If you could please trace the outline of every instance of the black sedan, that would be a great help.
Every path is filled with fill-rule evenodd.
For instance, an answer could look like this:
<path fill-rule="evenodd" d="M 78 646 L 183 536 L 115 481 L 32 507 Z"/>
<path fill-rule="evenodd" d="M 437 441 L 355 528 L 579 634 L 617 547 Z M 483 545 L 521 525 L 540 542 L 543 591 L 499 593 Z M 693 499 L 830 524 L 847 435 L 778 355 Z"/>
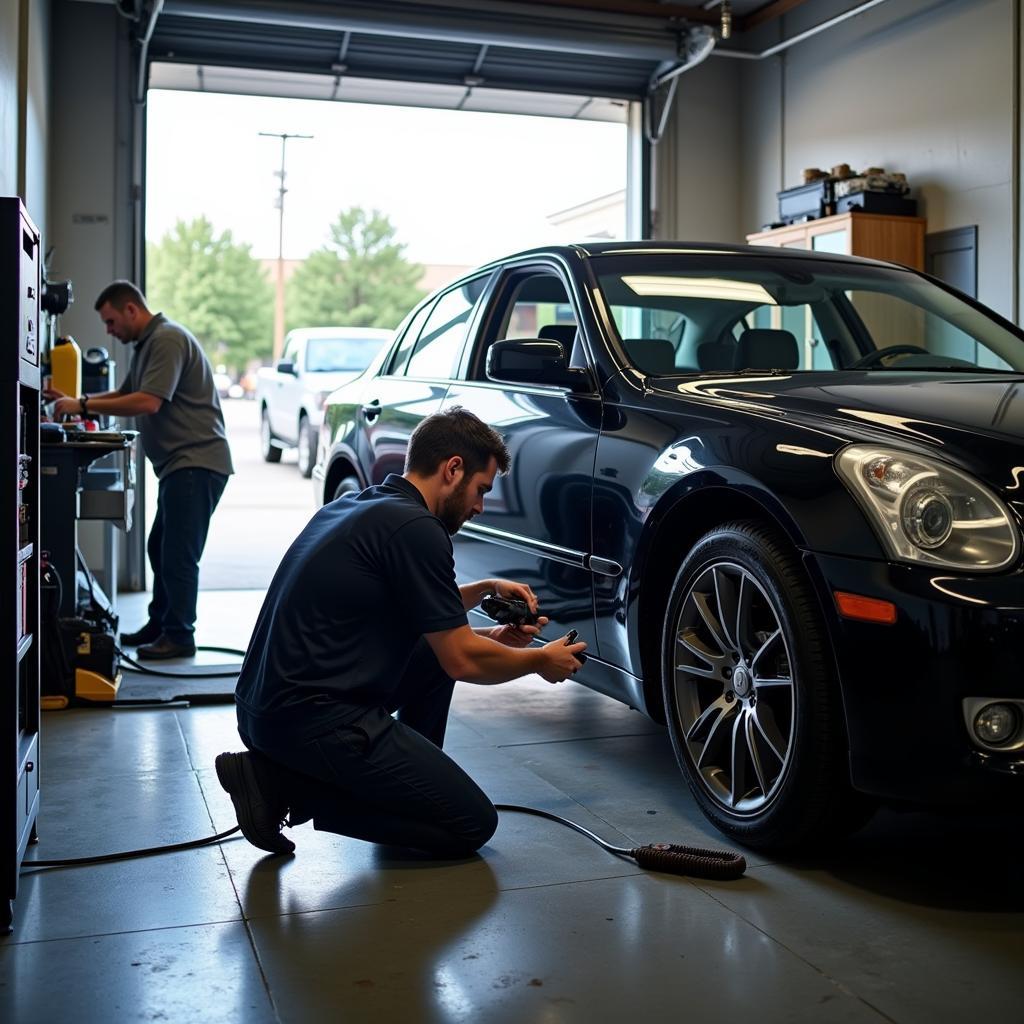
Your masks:
<path fill-rule="evenodd" d="M 710 245 L 632 243 L 548 248 L 498 260 L 428 298 L 405 319 L 388 351 L 329 399 L 314 477 L 321 502 L 402 471 L 407 438 L 422 417 L 445 406 L 464 405 L 504 434 L 513 458 L 509 475 L 498 479 L 482 513 L 455 537 L 458 572 L 465 580 L 500 575 L 530 583 L 555 633 L 575 628 L 590 646 L 578 680 L 667 724 L 682 772 L 704 813 L 724 832 L 753 847 L 780 849 L 823 839 L 858 825 L 879 799 L 943 805 L 1020 799 L 1024 789 L 1024 577 L 1021 532 L 1024 504 L 1024 334 L 994 313 L 918 272 L 877 262 L 788 250 Z"/>

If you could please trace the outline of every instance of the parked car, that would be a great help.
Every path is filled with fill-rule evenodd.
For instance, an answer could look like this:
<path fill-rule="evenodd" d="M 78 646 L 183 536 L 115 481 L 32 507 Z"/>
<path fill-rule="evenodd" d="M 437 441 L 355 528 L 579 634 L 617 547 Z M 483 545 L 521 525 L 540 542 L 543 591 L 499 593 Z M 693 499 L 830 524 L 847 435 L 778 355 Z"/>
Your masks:
<path fill-rule="evenodd" d="M 577 680 L 666 723 L 681 771 L 704 814 L 724 832 L 753 848 L 785 849 L 840 834 L 864 821 L 879 799 L 937 805 L 1020 800 L 1024 783 L 1024 578 L 1021 531 L 1024 514 L 1024 333 L 992 311 L 923 274 L 890 264 L 793 250 L 709 245 L 611 243 L 535 250 L 492 263 L 420 303 L 364 375 L 335 392 L 327 406 L 315 479 L 320 502 L 401 472 L 408 437 L 423 416 L 451 405 L 465 406 L 504 434 L 512 456 L 510 474 L 498 479 L 483 511 L 454 538 L 459 579 L 502 576 L 530 583 L 555 635 L 575 627 L 590 646 Z"/>
<path fill-rule="evenodd" d="M 362 372 L 393 333 L 382 328 L 316 327 L 293 329 L 286 337 L 281 360 L 272 368 L 262 368 L 257 375 L 256 392 L 260 413 L 261 455 L 266 462 L 279 463 L 284 448 L 297 447 L 299 473 L 308 478 L 313 468 L 324 400 L 335 388 Z"/>

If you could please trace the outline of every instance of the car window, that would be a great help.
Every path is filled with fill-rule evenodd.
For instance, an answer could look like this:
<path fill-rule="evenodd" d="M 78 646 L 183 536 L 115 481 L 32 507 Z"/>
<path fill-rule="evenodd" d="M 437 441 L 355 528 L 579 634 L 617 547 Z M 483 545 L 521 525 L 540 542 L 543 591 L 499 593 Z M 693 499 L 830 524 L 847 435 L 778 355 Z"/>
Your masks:
<path fill-rule="evenodd" d="M 384 337 L 315 337 L 308 340 L 306 351 L 306 369 L 310 372 L 343 372 L 362 371 L 368 366 L 384 343 Z"/>
<path fill-rule="evenodd" d="M 299 345 L 299 341 L 297 337 L 292 337 L 287 340 L 281 357 L 281 361 L 290 362 L 296 362 Z"/>
<path fill-rule="evenodd" d="M 551 272 L 526 276 L 514 287 L 500 322 L 498 337 L 504 339 L 513 339 L 547 337 L 562 341 L 575 333 L 576 316 L 563 283 L 559 277 Z"/>
<path fill-rule="evenodd" d="M 449 378 L 453 376 L 456 362 L 464 344 L 473 312 L 482 292 L 487 277 L 480 277 L 461 284 L 442 294 L 433 307 L 420 332 L 405 370 L 407 376 L 435 378 Z"/>
<path fill-rule="evenodd" d="M 878 291 L 852 289 L 846 292 L 846 297 L 878 349 L 909 345 L 921 350 L 919 355 L 909 351 L 904 358 L 905 363 L 930 355 L 941 356 L 947 365 L 963 364 L 1002 370 L 1011 369 L 1010 364 L 985 344 L 984 340 L 931 311 L 896 295 Z"/>
<path fill-rule="evenodd" d="M 412 318 L 403 334 L 390 363 L 387 373 L 394 375 L 400 375 L 404 373 L 414 346 L 418 338 L 423 325 L 433 306 L 432 302 L 427 302 Z"/>
<path fill-rule="evenodd" d="M 1019 336 L 973 306 L 914 272 L 873 264 L 729 254 L 681 253 L 625 258 L 619 255 L 595 258 L 602 299 L 610 311 L 625 354 L 633 365 L 651 375 L 772 370 L 825 372 L 851 369 L 1006 372 L 1023 368 L 1024 347 Z"/>

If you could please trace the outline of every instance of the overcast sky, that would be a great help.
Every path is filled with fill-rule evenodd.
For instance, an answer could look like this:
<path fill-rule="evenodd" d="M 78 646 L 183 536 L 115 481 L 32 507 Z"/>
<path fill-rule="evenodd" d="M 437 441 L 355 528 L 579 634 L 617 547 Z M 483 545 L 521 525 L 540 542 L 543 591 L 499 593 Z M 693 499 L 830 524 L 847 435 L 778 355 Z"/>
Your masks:
<path fill-rule="evenodd" d="M 610 123 L 390 106 L 153 90 L 149 93 L 147 237 L 155 241 L 178 220 L 206 214 L 218 230 L 230 229 L 237 239 L 251 243 L 255 257 L 277 257 L 278 214 L 274 206 L 280 161 L 280 140 L 260 137 L 259 131 L 311 134 L 313 139 L 288 141 L 284 245 L 285 258 L 301 258 L 325 243 L 327 226 L 342 208 L 355 205 L 379 209 L 390 217 L 409 258 L 418 262 L 474 265 L 515 250 L 565 239 L 546 221 L 546 215 L 626 187 L 625 125 Z"/>

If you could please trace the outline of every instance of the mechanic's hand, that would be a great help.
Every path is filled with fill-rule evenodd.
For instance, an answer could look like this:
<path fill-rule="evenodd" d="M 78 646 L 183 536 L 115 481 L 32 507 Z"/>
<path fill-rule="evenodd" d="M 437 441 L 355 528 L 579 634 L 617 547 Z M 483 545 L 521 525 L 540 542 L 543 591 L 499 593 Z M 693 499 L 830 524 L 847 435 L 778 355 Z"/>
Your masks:
<path fill-rule="evenodd" d="M 581 641 L 566 645 L 568 634 L 545 645 L 541 649 L 545 657 L 545 663 L 538 673 L 549 682 L 554 683 L 561 681 L 574 674 L 581 666 L 575 655 L 584 651 L 587 645 Z"/>
<path fill-rule="evenodd" d="M 539 635 L 543 626 L 549 622 L 547 617 L 541 616 L 538 620 L 536 625 L 524 625 L 517 626 L 509 624 L 493 627 L 489 634 L 491 639 L 511 647 L 521 648 L 529 646 L 533 638 Z"/>
<path fill-rule="evenodd" d="M 65 415 L 74 415 L 81 414 L 81 404 L 78 398 L 62 396 L 57 398 L 54 406 L 53 413 L 54 417 Z"/>
<path fill-rule="evenodd" d="M 516 599 L 525 601 L 533 614 L 537 614 L 538 606 L 537 597 L 529 586 L 505 579 L 493 579 L 489 581 L 494 594 L 498 597 L 506 599 Z"/>

